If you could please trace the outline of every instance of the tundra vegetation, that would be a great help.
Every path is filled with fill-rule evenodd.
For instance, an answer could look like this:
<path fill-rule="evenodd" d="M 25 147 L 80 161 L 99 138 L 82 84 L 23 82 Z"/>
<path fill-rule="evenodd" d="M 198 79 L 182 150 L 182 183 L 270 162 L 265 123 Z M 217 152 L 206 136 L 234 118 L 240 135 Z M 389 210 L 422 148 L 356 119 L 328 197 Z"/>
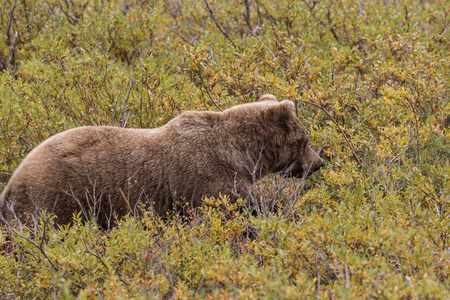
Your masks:
<path fill-rule="evenodd" d="M 449 43 L 450 9 L 446 0 L 311 0 L 291 1 L 245 0 L 241 1 L 113 0 L 10 0 L 0 3 L 0 184 L 2 189 L 25 155 L 46 138 L 63 130 L 84 125 L 111 125 L 141 128 L 159 127 L 185 110 L 218 110 L 254 100 L 267 92 L 298 103 L 299 117 L 309 131 L 312 146 L 328 164 L 306 181 L 272 176 L 254 185 L 252 210 L 245 200 L 232 204 L 225 195 L 218 199 L 205 199 L 208 205 L 161 220 L 150 212 L 123 217 L 113 229 L 102 230 L 93 222 L 82 222 L 77 215 L 72 226 L 54 226 L 53 216 L 44 212 L 33 226 L 3 225 L 0 235 L 0 298 L 179 298 L 340 298 L 448 299 L 450 295 L 450 158 Z"/>

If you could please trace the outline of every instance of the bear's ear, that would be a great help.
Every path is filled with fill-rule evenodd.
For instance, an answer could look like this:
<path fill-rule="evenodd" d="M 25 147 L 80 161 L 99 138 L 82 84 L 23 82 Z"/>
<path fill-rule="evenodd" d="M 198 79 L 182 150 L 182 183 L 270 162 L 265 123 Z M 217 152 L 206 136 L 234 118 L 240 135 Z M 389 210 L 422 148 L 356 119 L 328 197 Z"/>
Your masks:
<path fill-rule="evenodd" d="M 294 116 L 295 116 L 295 106 L 293 102 L 286 100 L 285 100 L 278 104 L 272 105 L 268 107 L 264 114 L 264 121 L 276 124 L 280 124 L 283 128 L 284 127 L 288 124 L 290 119 Z"/>
<path fill-rule="evenodd" d="M 278 102 L 278 100 L 274 95 L 270 94 L 266 94 L 262 96 L 257 100 L 257 102 L 264 101 L 273 101 Z"/>
<path fill-rule="evenodd" d="M 290 113 L 295 112 L 295 104 L 292 102 L 288 100 L 283 100 L 280 104 L 281 108 L 287 111 L 286 112 Z"/>

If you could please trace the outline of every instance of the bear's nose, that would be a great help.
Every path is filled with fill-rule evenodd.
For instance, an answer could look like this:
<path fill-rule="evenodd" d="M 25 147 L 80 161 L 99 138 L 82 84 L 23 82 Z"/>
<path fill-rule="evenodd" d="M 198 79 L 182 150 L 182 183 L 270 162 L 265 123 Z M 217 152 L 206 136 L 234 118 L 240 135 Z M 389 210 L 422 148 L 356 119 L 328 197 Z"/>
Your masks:
<path fill-rule="evenodd" d="M 325 161 L 322 160 L 321 167 L 324 167 L 325 165 Z"/>

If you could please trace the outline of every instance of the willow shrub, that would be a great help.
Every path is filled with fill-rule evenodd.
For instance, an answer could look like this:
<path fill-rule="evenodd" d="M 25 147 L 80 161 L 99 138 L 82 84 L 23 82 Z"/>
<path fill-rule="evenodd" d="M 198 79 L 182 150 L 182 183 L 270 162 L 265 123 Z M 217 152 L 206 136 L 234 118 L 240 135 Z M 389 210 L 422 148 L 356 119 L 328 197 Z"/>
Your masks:
<path fill-rule="evenodd" d="M 313 147 L 320 152 L 328 165 L 305 183 L 273 176 L 254 186 L 260 209 L 250 209 L 245 201 L 232 205 L 225 197 L 206 200 L 207 205 L 197 210 L 176 214 L 164 222 L 150 213 L 123 218 L 111 231 L 100 231 L 94 223 L 80 221 L 76 216 L 73 226 L 54 228 L 51 215 L 46 215 L 31 229 L 16 224 L 1 231 L 0 298 L 164 298 L 228 298 L 232 297 L 255 298 L 416 298 L 445 299 L 450 295 L 450 200 L 449 61 L 448 8 L 445 1 L 355 1 L 349 0 L 303 1 L 161 1 L 157 0 L 119 1 L 10 1 L 0 4 L 1 39 L 0 44 L 0 188 L 4 186 L 25 155 L 40 142 L 58 132 L 82 125 L 110 125 L 147 128 L 160 126 L 185 110 L 219 110 L 241 103 L 254 101 L 260 94 L 269 93 L 298 103 L 299 117 L 308 129 Z M 278 212 L 267 208 L 278 205 Z"/>

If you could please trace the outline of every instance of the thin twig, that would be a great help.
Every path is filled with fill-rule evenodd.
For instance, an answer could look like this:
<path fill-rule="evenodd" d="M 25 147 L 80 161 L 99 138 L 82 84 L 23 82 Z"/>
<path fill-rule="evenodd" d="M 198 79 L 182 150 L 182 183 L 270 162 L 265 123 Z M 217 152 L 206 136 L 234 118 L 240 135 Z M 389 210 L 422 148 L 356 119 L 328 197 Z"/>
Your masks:
<path fill-rule="evenodd" d="M 44 221 L 44 234 L 40 243 L 39 244 L 24 236 L 17 231 L 6 221 L 2 215 L 0 215 L 0 219 L 8 228 L 10 230 L 17 236 L 27 241 L 39 250 L 45 258 L 50 264 L 54 270 L 58 272 L 60 270 L 59 269 L 48 256 L 46 252 L 44 250 L 44 245 L 43 241 L 46 233 L 45 229 L 47 225 L 48 221 L 48 219 Z"/>
<path fill-rule="evenodd" d="M 127 122 L 127 119 L 125 119 L 125 114 L 128 102 L 132 88 L 134 84 L 134 81 L 132 81 L 131 80 L 130 85 L 126 99 L 125 98 L 122 110 L 121 122 L 120 126 L 123 127 L 125 127 Z"/>
<path fill-rule="evenodd" d="M 302 101 L 308 104 L 312 105 L 320 109 L 327 114 L 327 115 L 338 128 L 341 133 L 343 136 L 346 142 L 349 146 L 353 156 L 357 162 L 360 167 L 362 166 L 361 160 L 359 158 L 353 145 L 348 138 L 344 130 L 343 129 L 336 120 L 326 109 L 326 108 L 319 104 L 315 103 L 311 101 Z"/>
<path fill-rule="evenodd" d="M 207 87 L 204 81 L 200 71 L 195 72 L 197 73 L 202 84 L 210 100 L 218 110 L 223 111 L 220 107 L 214 100 L 211 95 L 208 88 Z"/>
<path fill-rule="evenodd" d="M 132 213 L 132 209 L 130 203 L 128 199 L 123 192 L 121 188 L 119 188 L 119 192 L 120 192 L 123 198 L 126 203 L 130 213 L 131 211 Z"/>
<path fill-rule="evenodd" d="M 170 11 L 170 13 L 173 18 L 175 22 L 175 33 L 185 42 L 192 46 L 193 44 L 193 42 L 189 40 L 185 37 L 179 32 L 179 26 L 177 18 L 177 15 L 172 11 Z"/>
<path fill-rule="evenodd" d="M 66 1 L 64 1 L 66 5 L 67 9 L 67 10 L 64 9 L 60 1 L 58 1 L 58 5 L 63 13 L 68 19 L 69 23 L 72 25 L 77 25 L 86 8 L 90 1 L 88 0 L 83 4 L 79 6 L 82 8 L 80 13 L 74 12 L 76 13 L 72 16 L 68 11 L 71 7 L 72 6 L 73 8 L 74 4 L 72 2 L 71 5 Z"/>
<path fill-rule="evenodd" d="M 86 247 L 84 252 L 93 256 L 99 260 L 101 264 L 105 267 L 105 271 L 109 274 L 111 273 L 110 269 L 101 257 L 101 256 L 89 250 L 88 246 L 85 240 L 83 238 L 83 243 L 85 244 L 85 248 Z M 130 286 L 129 282 L 121 278 L 122 277 L 118 275 L 119 280 L 125 284 L 126 286 Z"/>
<path fill-rule="evenodd" d="M 14 12 L 17 6 L 17 0 L 15 0 L 14 3 L 14 4 L 10 12 L 9 20 L 6 35 L 7 35 L 8 43 L 11 44 L 11 31 L 12 23 L 14 15 Z"/>
<path fill-rule="evenodd" d="M 9 56 L 7 60 L 6 67 L 8 69 L 10 69 L 11 63 L 14 67 L 15 63 L 16 44 L 16 40 L 19 33 L 15 32 L 12 36 L 11 33 L 11 29 L 14 16 L 14 12 L 17 6 L 17 0 L 15 0 L 12 8 L 10 12 L 9 20 L 6 34 L 7 36 L 8 44 L 10 48 L 10 52 Z"/>
<path fill-rule="evenodd" d="M 321 280 L 320 271 L 318 264 L 317 250 L 314 246 L 315 256 L 315 261 L 317 284 L 316 283 L 317 293 L 317 299 L 320 299 Z"/>
<path fill-rule="evenodd" d="M 313 18 L 318 22 L 324 27 L 329 29 L 336 41 L 340 43 L 341 45 L 343 44 L 340 37 L 336 34 L 335 27 L 331 18 L 331 13 L 330 8 L 328 8 L 327 17 L 328 21 L 328 25 L 320 18 L 316 16 L 314 9 L 319 2 L 313 1 L 313 3 L 309 4 L 306 0 L 302 0 L 302 2 L 306 5 L 310 12 Z"/>
<path fill-rule="evenodd" d="M 259 8 L 259 0 L 255 0 L 256 4 L 256 8 L 258 17 L 258 24 L 257 28 L 262 26 L 263 24 L 262 16 Z"/>
<path fill-rule="evenodd" d="M 253 28 L 251 23 L 250 14 L 251 14 L 250 7 L 251 9 L 250 5 L 249 0 L 244 0 L 244 1 L 246 8 L 245 19 L 251 33 L 252 31 L 253 33 Z"/>
<path fill-rule="evenodd" d="M 225 37 L 225 38 L 229 40 L 232 45 L 236 48 L 236 46 L 232 39 L 231 39 L 229 35 L 218 22 L 212 9 L 208 1 L 209 0 L 204 0 L 205 3 L 207 7 L 211 17 L 213 21 L 217 27 Z"/>
<path fill-rule="evenodd" d="M 374 298 L 374 294 L 377 287 L 380 281 L 385 275 L 385 274 L 383 271 L 382 273 L 378 275 L 375 281 L 375 282 L 372 283 L 372 287 L 371 291 L 369 295 L 369 299 L 373 299 Z"/>

